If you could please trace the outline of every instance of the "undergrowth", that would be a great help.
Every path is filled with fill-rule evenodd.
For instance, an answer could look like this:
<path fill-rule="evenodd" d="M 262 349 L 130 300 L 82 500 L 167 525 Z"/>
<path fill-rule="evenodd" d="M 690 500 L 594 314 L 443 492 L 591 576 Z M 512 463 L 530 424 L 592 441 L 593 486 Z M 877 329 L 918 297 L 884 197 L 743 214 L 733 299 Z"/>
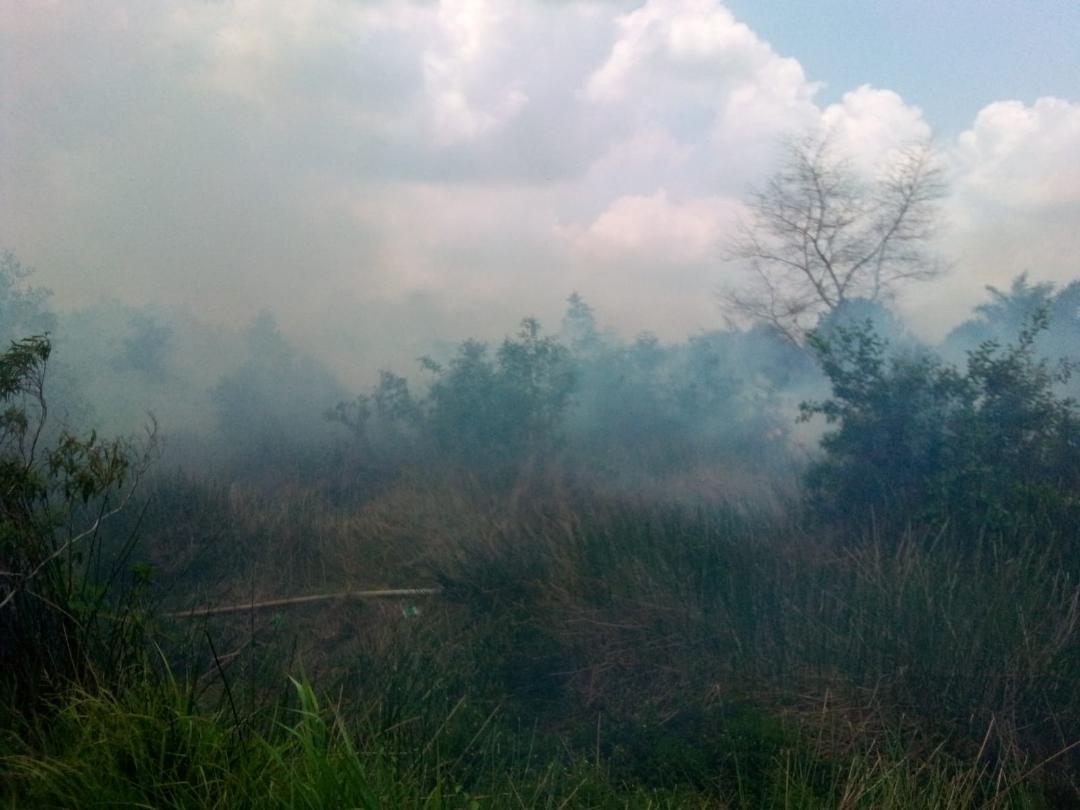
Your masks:
<path fill-rule="evenodd" d="M 667 503 L 588 491 L 579 481 L 560 480 L 499 491 L 428 478 L 423 486 L 407 479 L 350 510 L 308 492 L 267 509 L 265 495 L 188 483 L 181 517 L 172 501 L 147 508 L 145 553 L 163 568 L 172 560 L 197 560 L 201 572 L 228 571 L 211 593 L 273 595 L 285 577 L 326 585 L 440 584 L 441 595 L 411 603 L 335 603 L 199 620 L 160 617 L 156 636 L 168 660 L 127 675 L 125 689 L 99 683 L 58 692 L 47 712 L 6 724 L 0 778 L 7 806 L 571 808 L 887 808 L 1066 807 L 1076 805 L 1080 716 L 1077 582 L 1080 562 L 1067 543 L 1002 542 L 989 535 L 958 548 L 943 531 L 887 536 L 833 535 L 744 508 Z M 305 523 L 317 566 L 296 566 Z M 230 534 L 205 537 L 191 529 L 211 521 L 228 524 Z M 161 596 L 173 610 L 192 604 L 179 587 Z"/>

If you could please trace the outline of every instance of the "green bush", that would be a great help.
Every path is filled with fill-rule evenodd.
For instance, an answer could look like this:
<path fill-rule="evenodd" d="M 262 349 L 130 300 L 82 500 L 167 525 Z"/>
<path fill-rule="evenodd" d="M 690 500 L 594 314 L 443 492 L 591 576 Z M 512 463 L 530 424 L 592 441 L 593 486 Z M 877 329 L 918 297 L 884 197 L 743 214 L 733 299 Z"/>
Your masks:
<path fill-rule="evenodd" d="M 134 650 L 140 624 L 135 604 L 145 572 L 132 573 L 125 564 L 130 542 L 109 554 L 103 546 L 101 524 L 125 505 L 140 471 L 132 446 L 122 441 L 102 441 L 95 433 L 83 438 L 64 430 L 49 429 L 44 376 L 52 348 L 47 337 L 37 336 L 15 341 L 0 357 L 0 568 L 0 671 L 5 672 L 5 705 L 26 710 L 40 698 L 72 681 L 84 681 L 96 673 L 112 677 Z M 123 580 L 127 587 L 114 587 Z"/>
<path fill-rule="evenodd" d="M 965 368 L 950 366 L 929 352 L 888 353 L 888 345 L 868 325 L 836 328 L 828 337 L 812 334 L 809 342 L 833 388 L 829 399 L 801 404 L 804 420 L 821 414 L 833 428 L 820 442 L 825 455 L 808 471 L 809 490 L 814 510 L 826 519 L 849 524 L 871 519 L 882 525 L 948 526 L 953 535 L 973 538 L 985 533 L 1019 537 L 1038 532 L 1062 534 L 1080 518 L 1080 416 L 1075 402 L 1058 393 L 1070 374 L 1068 364 L 1051 364 L 1036 352 L 1036 338 L 1048 325 L 1042 310 L 1032 317 L 1011 346 L 988 340 L 968 353 Z"/>

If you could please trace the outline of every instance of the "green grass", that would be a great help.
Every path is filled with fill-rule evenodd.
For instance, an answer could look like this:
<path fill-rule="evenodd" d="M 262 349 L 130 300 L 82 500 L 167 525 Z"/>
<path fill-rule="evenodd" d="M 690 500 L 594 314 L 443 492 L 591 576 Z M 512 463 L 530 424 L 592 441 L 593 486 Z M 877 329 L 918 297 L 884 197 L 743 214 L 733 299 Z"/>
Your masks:
<path fill-rule="evenodd" d="M 172 664 L 127 674 L 124 688 L 101 685 L 59 693 L 48 712 L 21 716 L 17 705 L 5 706 L 0 793 L 10 807 L 761 808 L 1053 808 L 1079 803 L 1080 560 L 1075 547 L 978 539 L 961 550 L 943 534 L 837 537 L 742 508 L 675 505 L 601 494 L 557 483 L 500 493 L 451 481 L 402 482 L 359 505 L 334 504 L 309 491 L 273 503 L 264 495 L 208 488 L 187 480 L 182 495 L 148 509 L 148 554 L 164 567 L 158 581 L 196 582 L 217 594 L 274 594 L 285 585 L 442 583 L 446 592 L 407 617 L 397 605 L 336 605 L 265 616 L 216 619 L 194 628 L 164 621 L 158 638 Z M 167 570 L 169 560 L 196 561 L 199 574 Z M 200 526 L 229 525 L 203 542 Z M 185 595 L 175 591 L 165 597 L 182 608 Z"/>
<path fill-rule="evenodd" d="M 551 741 L 538 739 L 536 732 L 512 734 L 498 723 L 485 722 L 471 728 L 468 745 L 446 745 L 457 721 L 452 711 L 432 736 L 418 737 L 404 725 L 381 730 L 343 707 L 321 707 L 310 685 L 294 681 L 292 699 L 268 715 L 237 724 L 227 714 L 193 710 L 188 695 L 173 681 L 118 697 L 107 693 L 69 695 L 36 750 L 6 755 L 1 763 L 10 807 L 293 808 L 784 808 L 965 808 L 981 806 L 1040 808 L 1053 806 L 1028 786 L 1006 792 L 983 766 L 961 767 L 939 753 L 922 760 L 869 750 L 842 763 L 814 751 L 810 740 L 798 740 L 761 716 L 747 713 L 716 729 L 705 756 L 717 758 L 713 777 L 697 749 L 703 740 L 675 732 L 630 741 L 644 761 L 629 770 L 611 760 L 622 756 L 607 743 L 594 757 L 568 750 L 548 756 L 539 753 Z M 678 764 L 699 769 L 700 784 L 686 784 L 680 771 L 664 771 Z"/>

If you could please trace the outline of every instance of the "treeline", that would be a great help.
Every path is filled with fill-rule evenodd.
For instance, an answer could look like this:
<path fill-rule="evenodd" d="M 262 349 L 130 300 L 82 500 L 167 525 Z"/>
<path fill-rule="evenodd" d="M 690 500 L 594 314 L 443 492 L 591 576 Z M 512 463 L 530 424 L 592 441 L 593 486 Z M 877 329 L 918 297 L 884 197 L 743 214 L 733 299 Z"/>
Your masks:
<path fill-rule="evenodd" d="M 0 267 L 0 338 L 9 341 L 49 332 L 55 349 L 49 382 L 53 421 L 117 434 L 137 432 L 153 413 L 166 439 L 167 465 L 228 470 L 227 475 L 323 478 L 363 485 L 415 466 L 447 465 L 490 480 L 513 480 L 517 470 L 558 460 L 587 470 L 610 483 L 628 484 L 711 467 L 788 478 L 810 465 L 810 493 L 822 514 L 903 514 L 916 521 L 949 513 L 1017 512 L 1011 479 L 1024 476 L 1024 497 L 1045 506 L 1074 484 L 1074 409 L 1068 397 L 1080 391 L 1070 372 L 1080 341 L 1080 281 L 1060 288 L 1018 277 L 1007 291 L 988 287 L 989 299 L 935 347 L 914 339 L 897 316 L 879 303 L 853 298 L 823 313 L 809 338 L 800 342 L 769 325 L 708 331 L 668 344 L 647 333 L 628 341 L 604 326 L 580 295 L 571 295 L 559 329 L 546 333 L 535 319 L 525 318 L 518 332 L 493 346 L 475 339 L 420 359 L 409 378 L 384 369 L 372 389 L 353 397 L 319 359 L 296 349 L 266 312 L 238 331 L 214 330 L 193 320 L 112 304 L 60 316 L 50 310 L 47 291 L 29 285 L 26 271 L 9 251 Z M 825 435 L 822 458 L 816 446 L 829 421 L 841 428 Z M 983 494 L 965 501 L 964 487 Z"/>
<path fill-rule="evenodd" d="M 68 806 L 82 796 L 141 806 L 716 807 L 1058 807 L 1078 796 L 1077 583 L 1080 572 L 1080 421 L 1069 354 L 1080 342 L 1079 283 L 1058 289 L 1019 278 L 935 348 L 919 343 L 884 307 L 855 299 L 829 310 L 800 344 L 766 327 L 719 330 L 668 345 L 646 335 L 627 342 L 602 327 L 581 297 L 572 296 L 561 328 L 547 335 L 533 319 L 494 347 L 474 340 L 421 362 L 414 378 L 384 372 L 371 392 L 351 397 L 324 367 L 292 346 L 268 315 L 254 319 L 241 343 L 219 352 L 210 382 L 195 392 L 181 328 L 160 317 L 55 316 L 11 259 L 0 292 L 9 346 L 0 356 L 0 796 L 15 806 Z M 304 626 L 283 615 L 191 629 L 164 615 L 213 595 L 227 602 L 376 583 L 441 585 L 438 604 L 318 615 Z M 173 438 L 181 452 L 154 462 L 158 441 L 105 441 L 83 421 L 104 405 L 93 393 L 107 379 L 143 380 L 144 391 L 179 392 L 214 416 L 208 440 Z M 681 499 L 658 497 L 677 477 L 743 469 L 804 475 L 784 514 L 729 504 L 731 488 Z M 321 709 L 307 684 L 281 696 L 282 675 L 312 664 L 338 708 Z M 63 360 L 75 323 L 87 328 L 79 352 L 110 360 L 93 366 Z"/>
<path fill-rule="evenodd" d="M 761 470 L 786 454 L 785 394 L 814 379 L 809 357 L 765 330 L 714 332 L 690 337 L 684 344 L 665 345 L 647 333 L 628 343 L 599 329 L 590 306 L 573 294 L 560 331 L 546 336 L 535 319 L 523 319 L 519 332 L 494 347 L 469 339 L 446 359 L 422 358 L 423 376 L 416 382 L 386 371 L 373 391 L 337 404 L 326 416 L 350 430 L 360 455 L 379 459 L 438 458 L 474 471 L 505 476 L 508 468 L 558 457 L 588 462 L 615 475 L 665 472 L 727 458 Z"/>

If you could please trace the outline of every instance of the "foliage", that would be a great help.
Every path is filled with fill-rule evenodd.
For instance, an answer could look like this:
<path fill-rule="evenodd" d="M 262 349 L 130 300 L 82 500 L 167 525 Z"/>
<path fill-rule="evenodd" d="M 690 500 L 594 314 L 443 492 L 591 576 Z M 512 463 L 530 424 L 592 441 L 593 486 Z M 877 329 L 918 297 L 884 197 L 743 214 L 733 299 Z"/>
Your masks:
<path fill-rule="evenodd" d="M 49 291 L 42 288 L 25 286 L 24 282 L 31 273 L 11 250 L 1 250 L 0 255 L 0 341 L 7 342 L 32 334 L 42 334 L 54 329 L 56 325 L 55 315 L 48 308 Z"/>
<path fill-rule="evenodd" d="M 942 346 L 943 352 L 950 357 L 975 348 L 987 341 L 1003 342 L 1019 332 L 1039 313 L 1045 312 L 1048 322 L 1047 328 L 1039 333 L 1035 344 L 1040 356 L 1055 362 L 1063 359 L 1073 362 L 1080 360 L 1080 281 L 1074 281 L 1060 288 L 1051 283 L 1032 283 L 1025 272 L 1014 279 L 1006 291 L 988 285 L 989 300 L 977 306 L 973 316 L 950 332 Z M 1072 396 L 1080 395 L 1078 380 L 1075 376 L 1068 388 Z"/>
<path fill-rule="evenodd" d="M 0 399 L 5 407 L 0 420 L 0 669 L 9 674 L 7 698 L 32 702 L 69 679 L 83 680 L 96 668 L 107 675 L 114 672 L 132 650 L 129 640 L 137 630 L 138 618 L 129 601 L 137 596 L 139 587 L 112 588 L 130 574 L 124 569 L 125 547 L 115 556 L 105 553 L 100 530 L 103 522 L 126 504 L 140 471 L 132 446 L 120 441 L 102 441 L 94 432 L 86 437 L 48 429 L 44 379 L 52 347 L 45 336 L 16 340 L 0 357 Z"/>
<path fill-rule="evenodd" d="M 579 739 L 562 739 L 546 730 L 515 727 L 491 712 L 477 716 L 464 698 L 430 716 L 413 715 L 393 724 L 356 702 L 321 702 L 308 681 L 297 681 L 272 712 L 239 718 L 224 709 L 200 709 L 187 686 L 168 679 L 126 692 L 75 693 L 66 700 L 51 729 L 41 731 L 34 747 L 0 759 L 0 797 L 21 808 L 82 806 L 88 796 L 103 806 L 182 808 L 413 808 L 429 810 L 497 810 L 508 806 L 533 810 L 662 810 L 827 810 L 834 808 L 889 810 L 958 810 L 986 806 L 1032 810 L 1068 805 L 1065 791 L 1056 803 L 1048 791 L 1003 768 L 956 761 L 939 747 L 920 756 L 904 753 L 900 733 L 841 757 L 831 750 L 828 731 L 809 732 L 737 703 L 710 711 L 691 711 L 645 723 L 598 715 L 595 727 L 581 722 Z"/>
<path fill-rule="evenodd" d="M 1011 346 L 988 341 L 968 353 L 966 366 L 961 370 L 924 351 L 890 354 L 887 343 L 868 325 L 836 328 L 830 336 L 811 334 L 810 344 L 832 386 L 832 398 L 802 404 L 803 419 L 821 414 L 833 428 L 821 441 L 825 455 L 809 472 L 808 481 L 815 507 L 829 519 L 852 523 L 871 517 L 881 522 L 947 525 L 964 535 L 984 531 L 1019 533 L 1041 530 L 1063 531 L 1080 517 L 1080 418 L 1074 401 L 1059 394 L 1058 386 L 1068 380 L 1070 366 L 1051 364 L 1036 352 L 1036 337 L 1047 328 L 1046 313 L 1037 311 Z"/>
<path fill-rule="evenodd" d="M 283 807 L 362 806 L 372 796 L 380 807 L 757 808 L 1045 808 L 1075 804 L 1075 731 L 1079 726 L 1076 555 L 1064 561 L 1033 536 L 1020 549 L 988 541 L 968 550 L 881 532 L 855 548 L 835 544 L 830 532 L 808 533 L 782 521 L 721 506 L 690 509 L 603 495 L 574 480 L 539 496 L 534 487 L 515 501 L 449 474 L 383 494 L 382 502 L 330 507 L 302 491 L 277 489 L 251 504 L 235 484 L 214 512 L 191 490 L 167 485 L 174 502 L 147 534 L 166 526 L 179 546 L 202 542 L 226 555 L 179 599 L 220 574 L 235 589 L 229 598 L 324 590 L 322 577 L 413 584 L 436 572 L 446 589 L 406 619 L 396 603 L 297 609 L 279 621 L 262 616 L 211 619 L 205 629 L 235 639 L 217 646 L 237 653 L 221 663 L 237 695 L 233 712 L 211 659 L 201 658 L 190 674 L 205 695 L 201 701 L 158 680 L 120 694 L 77 695 L 61 704 L 60 718 L 15 757 L 0 758 L 0 791 L 11 790 L 13 807 L 71 806 L 79 795 L 94 795 L 103 804 L 167 807 Z M 298 686 L 271 716 L 246 707 L 247 665 L 252 688 L 279 695 L 284 661 L 314 677 L 331 701 L 316 702 L 312 688 Z M 258 520 L 256 548 L 236 534 L 204 542 L 204 529 Z M 310 580 L 293 579 L 294 568 L 311 565 Z M 341 556 L 317 558 L 331 546 Z"/>
<path fill-rule="evenodd" d="M 123 338 L 119 352 L 113 359 L 113 367 L 118 371 L 129 370 L 149 381 L 160 382 L 167 380 L 169 375 L 170 358 L 175 337 L 172 327 L 153 315 L 136 312 L 129 317 L 130 333 Z"/>
<path fill-rule="evenodd" d="M 611 339 L 599 343 L 587 354 L 578 355 L 579 382 L 567 421 L 579 459 L 593 468 L 603 466 L 622 476 L 654 475 L 686 471 L 702 464 L 738 466 L 747 471 L 760 470 L 784 455 L 786 423 L 780 394 L 784 388 L 801 383 L 803 374 L 814 369 L 800 350 L 762 329 L 747 332 L 715 331 L 692 335 L 684 343 L 666 344 L 646 332 L 627 344 Z"/>
<path fill-rule="evenodd" d="M 548 458 L 558 449 L 561 457 L 627 481 L 721 459 L 735 459 L 757 468 L 781 456 L 785 431 L 777 389 L 800 382 L 813 367 L 806 354 L 766 330 L 705 332 L 668 345 L 646 332 L 627 342 L 598 327 L 591 307 L 576 293 L 570 297 L 559 336 L 543 336 L 535 319 L 525 319 L 517 336 L 504 340 L 495 353 L 481 341 L 465 341 L 448 361 L 421 360 L 432 381 L 423 395 L 414 394 L 407 380 L 384 370 L 374 391 L 340 403 L 325 416 L 349 429 L 368 464 L 395 458 L 400 463 L 437 458 L 481 471 Z"/>
<path fill-rule="evenodd" d="M 569 350 L 554 337 L 542 335 L 540 325 L 534 318 L 524 318 L 516 337 L 505 339 L 492 357 L 487 344 L 473 340 L 465 341 L 445 365 L 425 356 L 420 363 L 432 378 L 424 397 L 414 396 L 406 379 L 387 371 L 381 372 L 378 385 L 372 394 L 341 402 L 325 414 L 327 418 L 346 427 L 370 453 L 394 444 L 401 459 L 409 457 L 405 447 L 420 445 L 457 464 L 498 475 L 507 463 L 520 463 L 546 456 L 560 444 L 563 419 L 578 378 Z"/>
<path fill-rule="evenodd" d="M 505 339 L 492 359 L 484 344 L 468 340 L 446 367 L 429 360 L 425 366 L 436 376 L 427 396 L 430 433 L 436 445 L 456 457 L 485 463 L 525 458 L 551 450 L 559 440 L 558 429 L 576 380 L 568 351 L 552 337 L 541 336 L 540 325 L 535 319 L 528 318 L 522 321 L 517 337 Z"/>
<path fill-rule="evenodd" d="M 881 302 L 863 298 L 852 298 L 846 300 L 835 308 L 821 315 L 813 331 L 820 338 L 829 339 L 838 327 L 859 328 L 869 321 L 876 335 L 887 341 L 896 349 L 901 348 L 907 350 L 917 349 L 919 345 L 909 334 L 905 325 L 897 314 Z"/>
<path fill-rule="evenodd" d="M 594 310 L 579 293 L 575 292 L 567 298 L 567 309 L 564 315 L 560 332 L 561 336 L 567 341 L 571 349 L 578 355 L 586 355 L 596 350 L 602 346 L 604 339 L 597 325 Z"/>
<path fill-rule="evenodd" d="M 247 358 L 237 368 L 221 377 L 210 393 L 215 408 L 220 435 L 225 438 L 229 454 L 255 467 L 265 469 L 267 460 L 274 459 L 280 461 L 299 456 L 301 448 L 318 446 L 323 438 L 310 416 L 341 397 L 342 390 L 332 374 L 316 360 L 298 351 L 281 333 L 273 316 L 262 311 L 247 328 Z"/>

